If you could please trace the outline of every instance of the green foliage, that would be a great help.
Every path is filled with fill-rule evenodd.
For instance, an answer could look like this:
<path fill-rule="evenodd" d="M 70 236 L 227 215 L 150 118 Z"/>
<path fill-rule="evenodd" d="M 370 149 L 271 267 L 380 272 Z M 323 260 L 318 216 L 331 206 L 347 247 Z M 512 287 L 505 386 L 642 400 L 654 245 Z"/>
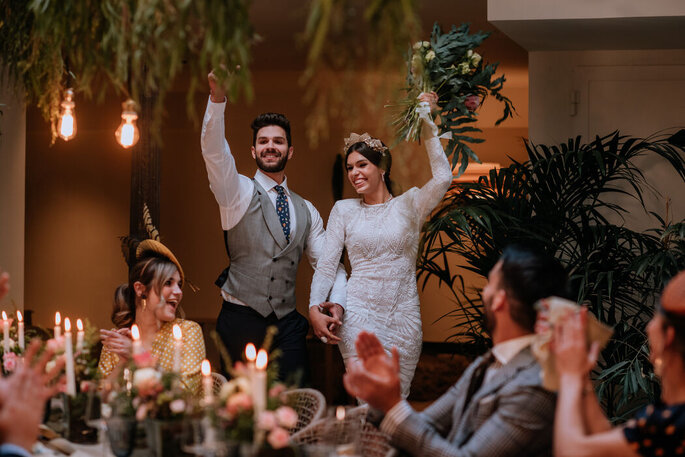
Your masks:
<path fill-rule="evenodd" d="M 175 78 L 183 71 L 189 73 L 188 111 L 192 113 L 192 102 L 195 90 L 211 68 L 219 69 L 218 75 L 225 83 L 231 96 L 235 97 L 241 89 L 251 96 L 249 77 L 250 47 L 256 38 L 248 17 L 250 0 L 149 0 L 145 1 L 123 0 L 7 0 L 0 8 L 3 19 L 0 23 L 0 57 L 7 69 L 12 82 L 25 94 L 28 103 L 37 105 L 52 123 L 54 140 L 60 103 L 64 89 L 73 86 L 77 92 L 103 97 L 109 87 L 139 102 L 146 96 L 153 100 L 153 133 L 160 124 L 163 112 L 164 98 Z"/>
<path fill-rule="evenodd" d="M 645 326 L 653 313 L 655 299 L 667 279 L 685 268 L 685 229 L 683 221 L 660 220 L 662 226 L 642 234 L 608 221 L 608 214 L 622 216 L 627 210 L 607 198 L 614 194 L 631 195 L 644 206 L 643 193 L 650 187 L 634 160 L 640 156 L 661 157 L 685 180 L 684 146 L 669 143 L 669 138 L 662 137 L 646 140 L 621 136 L 617 132 L 585 145 L 579 137 L 555 146 L 526 144 L 529 160 L 490 172 L 476 183 L 453 185 L 444 203 L 425 226 L 419 269 L 425 283 L 432 275 L 452 289 L 457 308 L 449 315 L 456 320 L 453 338 L 475 354 L 486 347 L 481 320 L 482 304 L 477 292 L 467 289 L 459 273 L 449 263 L 458 255 L 466 262 L 460 267 L 485 277 L 508 243 L 523 243 L 536 245 L 562 262 L 569 274 L 576 300 L 587 305 L 600 320 L 614 327 L 615 333 L 602 355 L 596 374 L 599 381 L 598 393 L 610 417 L 618 420 L 631 412 L 635 406 L 658 396 L 658 387 L 648 360 Z"/>

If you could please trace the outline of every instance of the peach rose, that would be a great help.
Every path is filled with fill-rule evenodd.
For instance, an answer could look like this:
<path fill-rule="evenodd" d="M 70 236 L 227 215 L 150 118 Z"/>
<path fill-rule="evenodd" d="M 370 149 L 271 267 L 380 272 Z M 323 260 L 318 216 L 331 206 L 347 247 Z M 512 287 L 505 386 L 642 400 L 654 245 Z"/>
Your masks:
<path fill-rule="evenodd" d="M 275 427 L 267 436 L 267 442 L 275 449 L 279 449 L 285 447 L 289 444 L 289 437 L 288 432 L 284 429 L 279 427 Z"/>
<path fill-rule="evenodd" d="M 298 417 L 297 413 L 289 406 L 280 406 L 275 412 L 276 418 L 279 424 L 280 425 L 287 428 L 291 428 L 297 425 Z"/>
<path fill-rule="evenodd" d="M 272 430 L 277 425 L 277 421 L 276 414 L 271 411 L 264 411 L 259 414 L 257 425 L 259 429 L 266 430 Z"/>

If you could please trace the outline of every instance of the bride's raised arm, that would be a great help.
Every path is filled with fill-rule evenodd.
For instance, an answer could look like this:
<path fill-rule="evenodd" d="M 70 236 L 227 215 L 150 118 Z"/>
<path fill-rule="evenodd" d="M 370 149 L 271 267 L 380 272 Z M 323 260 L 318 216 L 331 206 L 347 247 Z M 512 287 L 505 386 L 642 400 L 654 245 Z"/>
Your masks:
<path fill-rule="evenodd" d="M 441 143 L 437 135 L 439 130 L 436 125 L 430 117 L 430 108 L 428 103 L 422 103 L 418 109 L 420 116 L 423 120 L 422 138 L 428 154 L 432 176 L 430 180 L 423 186 L 419 189 L 414 201 L 415 208 L 421 219 L 425 219 L 441 200 L 449 188 L 452 178 L 452 170 Z"/>
<path fill-rule="evenodd" d="M 323 249 L 317 263 L 311 286 L 309 307 L 317 306 L 326 301 L 333 285 L 344 245 L 345 233 L 344 220 L 341 206 L 343 201 L 338 201 L 334 206 L 329 216 Z"/>

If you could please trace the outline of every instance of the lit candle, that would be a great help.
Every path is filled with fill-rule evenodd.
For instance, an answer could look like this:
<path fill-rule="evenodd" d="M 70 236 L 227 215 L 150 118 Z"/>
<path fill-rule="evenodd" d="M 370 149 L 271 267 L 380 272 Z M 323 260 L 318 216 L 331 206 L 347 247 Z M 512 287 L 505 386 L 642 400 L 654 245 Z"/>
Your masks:
<path fill-rule="evenodd" d="M 23 351 L 25 348 L 24 324 L 22 313 L 19 311 L 17 311 L 18 325 L 18 342 L 19 348 Z"/>
<path fill-rule="evenodd" d="M 56 340 L 60 338 L 61 334 L 61 316 L 59 310 L 55 315 L 54 337 Z"/>
<path fill-rule="evenodd" d="M 267 378 L 266 373 L 266 369 L 268 362 L 268 357 L 267 353 L 264 349 L 260 349 L 257 355 L 255 366 L 256 369 L 252 381 L 253 398 L 255 417 L 259 417 L 259 414 L 266 409 L 266 384 Z"/>
<path fill-rule="evenodd" d="M 75 396 L 76 392 L 75 383 L 75 376 L 73 352 L 71 332 L 71 324 L 69 318 L 65 318 L 64 326 L 65 328 L 65 346 L 66 380 L 66 394 L 70 396 Z"/>
<path fill-rule="evenodd" d="M 257 355 L 256 346 L 252 343 L 248 343 L 245 349 L 245 353 L 247 361 L 247 365 L 248 379 L 251 381 L 254 375 L 255 367 L 255 362 Z"/>
<path fill-rule="evenodd" d="M 173 366 L 173 371 L 177 373 L 181 373 L 181 365 L 183 344 L 181 327 L 177 324 L 173 324 L 174 351 Z"/>
<path fill-rule="evenodd" d="M 2 311 L 3 327 L 3 345 L 4 353 L 8 353 L 10 348 L 9 337 L 9 322 L 7 318 L 7 315 L 5 311 Z"/>
<path fill-rule="evenodd" d="M 213 382 L 211 376 L 211 369 L 210 362 L 206 359 L 202 361 L 201 370 L 203 378 L 203 383 L 204 401 L 206 405 L 211 405 L 213 398 L 213 392 L 212 388 L 213 386 Z"/>
<path fill-rule="evenodd" d="M 344 406 L 337 406 L 336 409 L 336 419 L 339 421 L 343 421 L 345 418 L 345 414 L 346 414 Z"/>
<path fill-rule="evenodd" d="M 77 323 L 76 323 L 78 331 L 77 332 L 76 352 L 79 352 L 83 350 L 84 338 L 84 333 L 83 324 L 81 319 L 77 319 Z"/>
<path fill-rule="evenodd" d="M 142 342 L 140 338 L 140 332 L 138 326 L 134 323 L 131 328 L 131 333 L 133 341 L 132 346 L 132 350 L 133 356 L 140 354 L 143 352 Z"/>

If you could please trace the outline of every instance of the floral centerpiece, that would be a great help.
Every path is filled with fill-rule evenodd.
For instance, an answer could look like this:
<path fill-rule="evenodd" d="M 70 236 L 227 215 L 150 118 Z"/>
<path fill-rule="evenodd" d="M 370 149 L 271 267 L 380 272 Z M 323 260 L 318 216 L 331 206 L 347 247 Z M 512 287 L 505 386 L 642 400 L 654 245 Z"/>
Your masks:
<path fill-rule="evenodd" d="M 513 115 L 514 109 L 510 100 L 500 93 L 505 81 L 505 76 L 494 77 L 499 63 L 485 64 L 481 56 L 475 50 L 490 34 L 481 32 L 470 35 L 468 24 L 463 24 L 459 27 L 453 26 L 448 33 L 443 33 L 439 25 L 435 22 L 430 41 L 420 41 L 414 44 L 409 53 L 406 98 L 399 102 L 400 111 L 393 123 L 401 140 L 411 141 L 419 139 L 421 120 L 416 110 L 419 104 L 418 97 L 421 92 L 437 92 L 440 121 L 439 128 L 442 133 L 451 132 L 451 137 L 446 149 L 447 156 L 452 156 L 452 167 L 461 162 L 458 173 L 462 174 L 468 164 L 469 159 L 480 162 L 476 154 L 467 143 L 481 143 L 483 139 L 471 137 L 469 133 L 482 132 L 479 128 L 469 125 L 476 121 L 477 111 L 489 94 L 504 104 L 503 113 L 496 126 Z"/>

